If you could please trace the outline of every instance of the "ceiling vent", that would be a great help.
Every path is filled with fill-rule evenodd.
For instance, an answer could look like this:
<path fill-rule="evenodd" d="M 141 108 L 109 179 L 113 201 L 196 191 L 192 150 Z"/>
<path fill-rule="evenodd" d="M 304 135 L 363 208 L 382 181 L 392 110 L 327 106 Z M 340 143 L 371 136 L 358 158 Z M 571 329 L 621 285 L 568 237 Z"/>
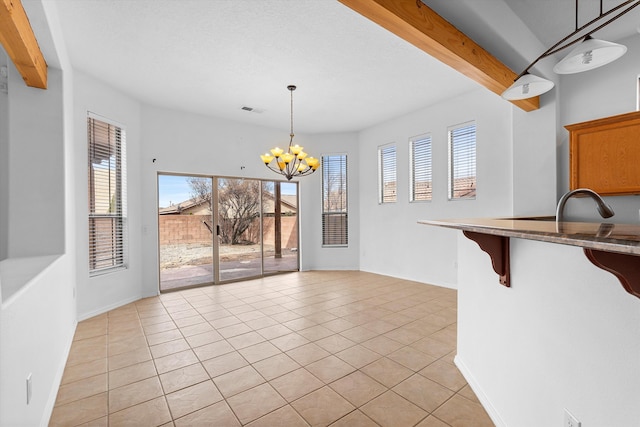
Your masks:
<path fill-rule="evenodd" d="M 242 106 L 241 109 L 245 111 L 257 113 L 262 113 L 266 110 L 262 109 L 245 106 Z"/>

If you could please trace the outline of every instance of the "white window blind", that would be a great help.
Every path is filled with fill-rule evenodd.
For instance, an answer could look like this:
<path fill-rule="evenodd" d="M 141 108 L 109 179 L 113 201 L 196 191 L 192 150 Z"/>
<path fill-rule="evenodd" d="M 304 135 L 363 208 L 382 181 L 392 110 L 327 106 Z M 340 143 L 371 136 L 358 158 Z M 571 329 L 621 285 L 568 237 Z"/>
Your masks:
<path fill-rule="evenodd" d="M 430 135 L 424 135 L 410 139 L 410 162 L 411 166 L 410 189 L 410 201 L 427 201 L 432 200 L 432 144 Z"/>
<path fill-rule="evenodd" d="M 476 127 L 475 123 L 471 122 L 454 127 L 449 129 L 448 135 L 449 139 L 449 200 L 464 199 L 475 199 L 476 195 Z"/>
<path fill-rule="evenodd" d="M 348 243 L 348 215 L 347 192 L 347 155 L 326 155 L 322 157 L 322 167 L 323 175 L 322 188 L 323 200 L 322 223 L 322 242 L 323 246 L 346 246 Z"/>
<path fill-rule="evenodd" d="M 394 203 L 397 199 L 396 159 L 396 145 L 388 145 L 379 148 L 379 199 L 379 203 Z"/>
<path fill-rule="evenodd" d="M 125 132 L 121 127 L 90 116 L 88 120 L 88 133 L 89 227 L 89 266 L 91 275 L 99 274 L 115 268 L 125 267 L 126 252 L 126 165 Z"/>

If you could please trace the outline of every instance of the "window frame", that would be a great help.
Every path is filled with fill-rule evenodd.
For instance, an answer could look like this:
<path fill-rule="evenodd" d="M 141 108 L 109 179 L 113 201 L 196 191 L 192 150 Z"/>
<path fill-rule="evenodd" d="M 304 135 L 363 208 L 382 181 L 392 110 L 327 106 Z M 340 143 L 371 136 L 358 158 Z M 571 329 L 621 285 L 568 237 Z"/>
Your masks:
<path fill-rule="evenodd" d="M 409 138 L 409 157 L 410 171 L 409 194 L 409 199 L 410 203 L 430 202 L 433 200 L 433 140 L 430 132 Z M 416 175 L 418 172 L 418 175 L 427 174 L 430 179 L 428 180 L 431 191 L 426 194 L 428 194 L 426 198 L 416 198 Z M 425 167 L 428 162 L 428 167 L 424 170 L 417 171 L 416 156 L 416 143 L 421 143 L 427 141 L 428 148 L 424 149 L 428 151 L 428 160 L 425 160 Z"/>
<path fill-rule="evenodd" d="M 471 200 L 475 200 L 477 196 L 477 125 L 475 120 L 473 120 L 448 127 L 447 133 L 448 147 L 448 201 Z M 473 178 L 473 196 L 455 196 L 456 188 L 455 181 L 458 169 L 456 166 L 456 160 L 454 146 L 455 145 L 454 136 L 455 131 L 471 127 L 473 126 L 473 161 L 472 168 L 474 173 Z"/>
<path fill-rule="evenodd" d="M 378 147 L 378 204 L 392 204 L 397 202 L 398 183 L 397 176 L 397 146 L 395 142 L 385 144 Z M 387 194 L 385 190 L 385 182 L 386 176 L 385 171 L 391 172 L 394 180 L 387 181 L 390 183 L 395 182 L 395 192 L 391 194 Z M 386 168 L 385 161 L 385 151 L 392 149 L 393 155 L 393 164 Z M 387 196 L 394 196 L 391 198 L 387 199 Z"/>
<path fill-rule="evenodd" d="M 329 153 L 321 155 L 322 173 L 322 186 L 321 223 L 322 247 L 348 247 L 349 237 L 349 223 L 348 218 L 349 214 L 348 185 L 348 157 L 347 153 Z M 336 161 L 340 163 L 337 167 L 339 168 L 340 191 L 344 191 L 344 195 L 340 194 L 339 199 L 339 205 L 337 209 L 331 209 L 331 200 L 327 195 L 327 176 L 325 175 L 335 170 L 332 165 L 326 163 L 332 158 L 338 158 Z M 327 219 L 336 216 L 344 218 L 340 220 L 339 229 L 337 233 L 338 243 L 332 243 L 328 237 L 336 237 L 333 231 L 327 231 L 328 225 Z"/>
<path fill-rule="evenodd" d="M 123 125 L 115 121 L 91 112 L 87 112 L 87 138 L 88 192 L 87 214 L 88 222 L 88 257 L 89 277 L 106 274 L 128 268 L 128 249 L 126 147 L 126 130 Z M 113 144 L 114 160 L 108 160 L 109 166 L 102 169 L 109 171 L 106 181 L 106 188 L 95 180 L 104 180 L 104 178 L 96 178 L 94 165 L 98 164 L 92 161 L 98 156 L 103 157 L 105 152 L 100 153 L 106 146 L 98 147 L 96 132 L 104 132 L 106 128 L 106 134 L 99 135 L 109 144 L 108 151 L 113 148 L 109 146 Z M 101 236 L 96 230 L 97 221 L 111 219 L 110 223 L 106 228 L 109 232 Z M 100 190 L 107 191 L 108 205 L 107 212 L 100 212 L 99 203 L 105 204 L 105 200 L 98 200 Z M 99 252 L 108 253 L 106 257 L 101 257 Z M 111 192 L 112 184 L 116 188 Z M 114 171 L 113 177 L 110 171 Z"/>

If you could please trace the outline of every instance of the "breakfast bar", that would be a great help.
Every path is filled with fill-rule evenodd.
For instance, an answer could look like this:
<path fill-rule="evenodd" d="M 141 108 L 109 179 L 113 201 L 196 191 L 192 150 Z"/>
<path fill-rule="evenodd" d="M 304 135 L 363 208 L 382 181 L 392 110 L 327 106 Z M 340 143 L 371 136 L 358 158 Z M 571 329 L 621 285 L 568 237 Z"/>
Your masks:
<path fill-rule="evenodd" d="M 423 220 L 418 223 L 462 230 L 466 237 L 476 242 L 491 257 L 493 270 L 498 274 L 502 285 L 510 288 L 510 260 L 509 241 L 511 237 L 581 247 L 591 263 L 615 275 L 627 292 L 640 298 L 640 226 L 632 224 L 556 221 L 554 216 L 541 216 L 539 217 L 504 218 L 482 218 L 447 220 Z"/>
<path fill-rule="evenodd" d="M 635 425 L 640 418 L 637 399 L 640 394 L 640 368 L 637 363 L 640 352 L 640 303 L 640 225 L 599 222 L 556 221 L 554 217 L 479 218 L 418 221 L 420 224 L 462 230 L 457 236 L 458 344 L 454 361 L 497 426 L 523 425 L 561 425 L 564 411 L 569 411 L 580 420 L 592 420 L 591 425 L 609 425 L 611 412 L 621 413 Z M 522 419 L 522 413 L 535 414 L 535 419 Z M 490 254 L 491 263 L 483 252 Z M 544 412 L 539 408 L 554 408 Z"/>

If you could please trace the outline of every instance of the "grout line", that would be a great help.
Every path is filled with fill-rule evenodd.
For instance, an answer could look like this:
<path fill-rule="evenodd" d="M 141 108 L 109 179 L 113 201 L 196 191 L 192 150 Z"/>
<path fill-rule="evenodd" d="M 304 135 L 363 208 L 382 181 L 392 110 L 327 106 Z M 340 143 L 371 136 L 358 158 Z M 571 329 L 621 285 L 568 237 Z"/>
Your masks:
<path fill-rule="evenodd" d="M 392 291 L 379 293 L 381 287 L 387 286 L 381 283 L 373 287 L 368 287 L 366 292 L 359 291 L 345 292 L 340 293 L 336 291 L 337 283 L 345 279 L 339 278 L 335 279 L 336 283 L 336 286 L 328 288 L 324 285 L 322 281 L 303 283 L 300 281 L 296 281 L 295 285 L 297 286 L 296 292 L 282 292 L 277 289 L 288 290 L 292 290 L 291 288 L 287 288 L 292 284 L 285 283 L 281 284 L 275 284 L 270 287 L 264 288 L 261 293 L 257 295 L 253 294 L 251 290 L 247 289 L 242 289 L 239 285 L 229 288 L 229 292 L 225 291 L 223 294 L 225 301 L 217 302 L 216 300 L 220 295 L 217 288 L 215 292 L 206 292 L 204 288 L 198 288 L 196 293 L 193 289 L 183 292 L 188 292 L 187 296 L 183 294 L 171 298 L 155 297 L 159 304 L 164 309 L 163 313 L 145 317 L 147 318 L 167 315 L 175 325 L 181 337 L 174 340 L 170 340 L 163 343 L 154 344 L 159 345 L 181 339 L 185 340 L 188 346 L 191 351 L 200 346 L 194 347 L 188 340 L 183 331 L 184 328 L 205 323 L 212 327 L 215 332 L 219 330 L 210 323 L 218 319 L 210 321 L 204 317 L 206 313 L 210 313 L 221 310 L 227 310 L 236 307 L 241 307 L 244 303 L 250 306 L 251 310 L 238 309 L 234 312 L 239 315 L 253 311 L 257 311 L 263 314 L 265 318 L 270 318 L 278 313 L 273 313 L 269 316 L 261 311 L 271 307 L 281 306 L 284 310 L 279 313 L 290 312 L 295 313 L 296 317 L 294 319 L 286 320 L 281 322 L 276 320 L 277 323 L 270 326 L 282 325 L 287 322 L 297 319 L 304 319 L 308 317 L 313 318 L 314 324 L 311 328 L 324 325 L 324 324 L 332 321 L 341 319 L 347 321 L 344 318 L 352 314 L 366 312 L 373 312 L 375 315 L 369 321 L 381 321 L 389 323 L 395 327 L 381 334 L 374 330 L 371 331 L 377 334 L 372 338 L 382 337 L 397 342 L 402 346 L 395 350 L 396 351 L 406 348 L 412 348 L 411 345 L 416 342 L 432 335 L 445 329 L 452 325 L 448 325 L 440 328 L 426 336 L 423 336 L 409 344 L 405 344 L 384 335 L 402 328 L 425 317 L 417 318 L 413 316 L 406 316 L 411 319 L 410 321 L 398 324 L 389 322 L 383 319 L 388 316 L 392 316 L 398 314 L 403 315 L 405 314 L 400 313 L 412 308 L 416 307 L 422 304 L 426 304 L 430 300 L 438 300 L 440 297 L 429 298 L 428 300 L 422 301 L 407 307 L 397 306 L 392 309 L 384 306 L 407 298 L 411 295 L 419 294 L 419 291 L 413 291 L 414 287 L 406 288 L 412 290 L 410 293 L 404 292 L 404 295 L 398 298 L 376 304 L 367 304 L 364 302 L 370 302 L 374 298 L 379 298 L 383 296 L 392 294 Z M 199 316 L 202 321 L 191 325 L 186 325 L 180 328 L 173 316 L 177 313 L 186 310 L 194 310 L 196 314 L 193 316 Z M 267 298 L 274 299 L 287 298 L 291 301 L 280 303 L 281 304 L 276 303 L 259 308 L 254 307 L 253 304 L 257 304 L 264 300 L 257 297 L 260 295 L 268 295 L 266 294 L 272 295 Z M 140 316 L 140 312 L 138 309 L 138 303 L 134 305 L 140 329 L 142 331 L 147 346 L 147 350 L 151 353 L 151 347 L 148 337 L 155 334 L 147 335 L 145 328 L 142 324 L 142 318 Z M 226 397 L 221 393 L 217 385 L 206 369 L 204 368 L 203 361 L 197 358 L 198 361 L 193 364 L 199 364 L 207 373 L 208 380 L 204 381 L 211 381 L 219 392 L 222 397 L 222 401 L 231 409 L 235 416 L 239 419 L 229 404 Z M 109 361 L 109 342 L 108 338 L 109 332 L 109 317 L 107 317 L 107 381 L 108 391 L 110 391 L 110 387 L 109 374 L 110 370 Z M 151 354 L 151 360 L 154 364 L 154 368 L 156 369 L 156 377 L 160 383 L 164 398 L 168 408 L 170 409 L 168 405 L 167 395 L 160 379 L 160 375 L 157 371 L 157 367 L 155 365 L 156 358 Z M 271 386 L 286 403 L 286 404 L 267 413 L 258 418 L 259 419 L 270 414 L 275 411 L 287 406 L 293 408 L 296 413 L 298 413 L 292 405 L 271 385 Z M 336 317 L 326 321 L 322 321 L 314 320 L 318 317 L 314 318 L 314 314 L 324 312 Z M 336 335 L 348 339 L 341 334 L 347 330 L 364 326 L 367 322 L 363 322 L 353 326 L 354 327 L 343 330 L 337 332 L 331 329 L 331 337 Z M 331 312 L 343 307 L 355 307 L 356 303 L 358 308 L 345 314 L 339 315 Z M 249 328 L 251 332 L 255 332 L 261 335 L 258 331 L 265 328 L 257 329 L 248 325 L 247 323 L 259 318 L 252 319 L 245 321 L 239 319 L 241 324 Z M 250 366 L 255 370 L 254 363 L 259 362 L 249 363 L 245 356 L 239 350 L 232 346 L 234 352 L 240 355 L 247 364 L 246 366 Z M 339 298 L 345 298 L 350 300 L 339 305 L 325 305 L 329 302 Z M 367 374 L 351 365 L 355 370 L 332 381 L 332 383 L 342 378 L 355 372 L 359 372 L 370 378 Z M 357 410 L 360 410 L 361 407 L 379 396 L 378 395 L 359 406 L 342 417 L 340 418 L 347 416 Z M 183 310 L 169 311 L 172 307 L 176 307 L 183 304 L 187 305 L 190 307 Z M 430 315 L 446 310 L 450 310 L 450 307 L 443 306 L 439 309 L 427 314 Z M 252 344 L 257 345 L 263 343 L 271 343 L 272 340 L 279 338 L 280 337 L 276 337 L 269 339 L 262 337 L 265 340 L 260 343 Z M 265 382 L 261 383 L 261 385 L 270 384 L 274 379 L 267 381 L 261 373 L 257 371 L 258 373 Z M 216 309 L 204 312 L 199 311 L 206 309 L 209 305 L 213 306 L 213 305 L 217 306 Z M 332 355 L 341 360 L 343 360 L 335 354 L 345 349 L 334 352 L 329 352 L 328 357 Z M 438 360 L 443 360 L 450 353 L 448 353 L 435 359 L 433 363 Z M 362 345 L 362 342 L 355 341 L 353 345 L 348 347 L 349 348 Z M 212 343 L 223 341 L 228 343 L 228 338 L 234 338 L 232 337 L 222 338 L 221 340 L 213 341 Z M 317 389 L 296 398 L 296 400 L 304 397 L 318 390 Z M 411 368 L 407 368 L 411 371 L 411 376 L 419 372 L 421 370 L 415 371 Z M 377 360 L 381 358 L 386 357 L 390 354 L 381 354 L 376 351 L 380 356 Z M 315 377 L 305 366 L 301 365 L 301 369 L 305 369 L 305 372 L 308 372 Z M 333 390 L 329 384 L 325 384 L 322 380 L 323 385 L 320 389 L 323 387 L 329 387 L 330 390 Z M 229 312 L 229 316 L 225 317 L 237 317 L 233 312 Z M 288 353 L 278 348 L 279 352 L 278 354 L 286 354 Z M 350 286 L 357 286 L 361 285 L 351 281 Z M 445 345 L 448 343 L 433 338 L 431 338 Z M 309 343 L 315 343 L 320 340 L 309 340 Z M 302 330 L 310 328 L 308 327 L 297 331 L 293 331 L 293 333 L 298 333 Z M 385 392 L 386 392 L 392 389 L 383 385 L 385 388 Z M 211 304 L 204 303 L 208 297 L 211 303 Z M 208 332 L 202 332 L 199 334 L 190 335 L 190 337 L 206 333 Z M 178 317 L 178 319 L 188 318 L 192 316 L 185 316 L 183 317 Z M 322 298 L 323 295 L 328 295 L 331 294 L 331 297 Z M 279 378 L 290 373 L 288 372 L 275 378 L 278 378 Z M 233 370 L 220 375 L 224 375 L 236 371 Z M 205 408 L 201 408 L 189 413 L 192 413 L 203 409 Z M 322 308 L 318 305 L 324 305 L 328 308 Z M 308 277 L 301 274 L 297 277 Z M 305 307 L 313 307 L 306 311 Z M 156 304 L 149 304 L 149 306 L 156 306 Z M 173 415 L 170 410 L 171 418 L 173 418 Z M 297 300 L 300 304 L 294 304 Z M 156 333 L 168 332 L 166 331 L 161 331 Z M 167 356 L 176 353 L 170 353 L 165 356 Z M 300 313 L 307 313 L 306 316 Z M 261 279 L 261 283 L 266 281 Z M 113 318 L 117 318 L 119 316 L 113 316 Z M 288 304 L 289 308 L 285 305 L 282 304 Z M 146 327 L 152 326 L 154 324 L 151 324 Z M 251 302 L 247 302 L 246 300 L 251 300 Z M 144 310 L 148 312 L 153 310 Z M 232 285 L 224 285 L 228 287 Z M 277 294 L 273 295 L 275 291 Z M 294 348 L 300 347 L 299 345 Z M 459 393 L 455 392 L 454 395 Z M 187 387 L 193 386 L 193 384 Z M 233 336 L 238 336 L 243 334 Z M 365 342 L 369 340 L 364 340 Z M 220 357 L 220 355 L 215 357 Z M 344 362 L 348 364 L 345 360 Z M 181 369 L 186 367 L 181 367 Z M 377 382 L 374 378 L 373 380 Z M 238 394 L 237 392 L 234 396 Z M 189 414 L 184 414 L 185 416 Z M 415 349 L 413 350 L 420 351 Z"/>

